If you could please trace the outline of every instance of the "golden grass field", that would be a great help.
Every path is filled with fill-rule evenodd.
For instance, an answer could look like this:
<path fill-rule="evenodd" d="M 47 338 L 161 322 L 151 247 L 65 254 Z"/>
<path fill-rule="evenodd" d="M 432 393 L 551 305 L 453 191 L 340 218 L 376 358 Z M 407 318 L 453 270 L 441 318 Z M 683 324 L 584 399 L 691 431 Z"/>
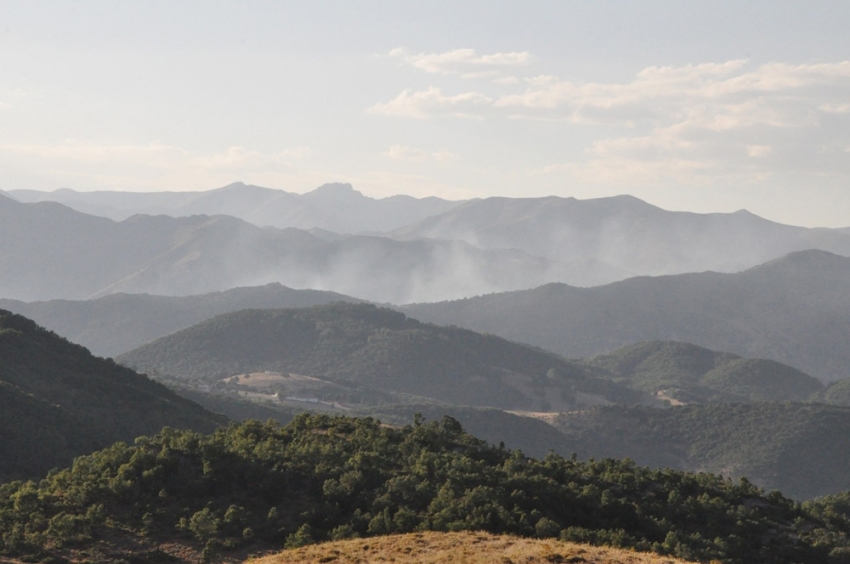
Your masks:
<path fill-rule="evenodd" d="M 530 539 L 473 532 L 455 533 L 425 532 L 324 543 L 281 552 L 277 554 L 249 560 L 249 564 L 290 564 L 299 563 L 364 564 L 368 563 L 425 564 L 596 564 L 685 564 L 682 560 L 651 554 L 548 540 Z"/>

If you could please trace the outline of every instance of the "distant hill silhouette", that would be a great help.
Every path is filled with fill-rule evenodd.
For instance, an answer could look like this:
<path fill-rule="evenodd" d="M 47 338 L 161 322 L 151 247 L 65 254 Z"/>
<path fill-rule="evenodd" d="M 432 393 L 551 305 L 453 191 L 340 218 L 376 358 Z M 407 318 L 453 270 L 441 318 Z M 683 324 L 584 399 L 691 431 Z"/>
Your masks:
<path fill-rule="evenodd" d="M 400 195 L 377 199 L 365 196 L 345 183 L 326 184 L 310 192 L 299 194 L 237 182 L 215 190 L 186 192 L 131 192 L 109 191 L 79 192 L 68 189 L 45 192 L 30 190 L 13 190 L 6 193 L 20 202 L 32 203 L 46 201 L 58 202 L 79 211 L 120 221 L 137 214 L 157 215 L 161 214 L 177 217 L 196 215 L 232 215 L 258 226 L 291 227 L 302 229 L 321 228 L 340 233 L 378 232 L 395 229 L 448 210 L 462 203 L 433 197 L 422 198 Z"/>
<path fill-rule="evenodd" d="M 557 283 L 526 291 L 502 293 L 449 302 L 404 306 L 406 314 L 424 321 L 455 325 L 534 345 L 571 357 L 591 356 L 637 342 L 651 340 L 676 340 L 744 356 L 774 360 L 794 367 L 823 380 L 846 379 L 850 373 L 850 274 L 850 258 L 814 250 L 797 252 L 740 273 L 698 273 L 656 277 L 639 277 L 595 288 L 576 288 Z"/>
<path fill-rule="evenodd" d="M 395 231 L 390 235 L 405 240 L 432 238 L 464 241 L 484 249 L 507 248 L 521 249 L 533 255 L 565 263 L 581 260 L 605 264 L 624 273 L 618 279 L 636 275 L 655 275 L 705 271 L 736 272 L 799 250 L 819 249 L 850 256 L 850 238 L 847 233 L 839 230 L 802 228 L 771 222 L 747 212 L 702 214 L 667 211 L 628 195 L 584 200 L 551 196 L 543 198 L 491 198 L 469 201 L 448 211 Z"/>
<path fill-rule="evenodd" d="M 273 282 L 265 286 L 242 288 L 193 296 L 160 296 L 145 294 L 113 294 L 94 300 L 54 300 L 43 302 L 24 302 L 13 300 L 0 300 L 0 307 L 31 318 L 43 326 L 87 348 L 95 354 L 102 356 L 116 356 L 163 336 L 220 314 L 244 309 L 305 307 L 339 301 L 359 301 L 354 298 L 337 293 L 314 290 L 295 290 Z"/>
<path fill-rule="evenodd" d="M 549 281 L 570 279 L 570 267 L 528 255 L 519 250 L 481 250 L 462 242 L 426 240 L 402 242 L 380 237 L 355 236 L 329 241 L 298 229 L 264 229 L 230 216 L 195 216 L 180 218 L 138 215 L 121 222 L 84 214 L 56 203 L 23 204 L 0 195 L 0 293 L 2 297 L 29 301 L 52 299 L 84 299 L 121 292 L 184 295 L 276 282 L 292 287 L 331 290 L 375 301 L 401 303 L 467 296 L 485 292 L 532 287 Z"/>
<path fill-rule="evenodd" d="M 74 457 L 105 447 L 118 440 L 130 442 L 139 435 L 157 432 L 164 426 L 210 432 L 226 420 L 177 395 L 160 384 L 109 361 L 94 357 L 83 348 L 39 327 L 27 318 L 0 309 L 0 481 L 42 475 L 55 466 L 69 465 Z"/>
<path fill-rule="evenodd" d="M 188 294 L 275 281 L 291 286 L 333 290 L 380 302 L 434 301 L 537 286 L 551 281 L 578 286 L 595 286 L 640 275 L 657 275 L 708 271 L 737 272 L 796 251 L 815 249 L 850 256 L 850 232 L 842 229 L 812 229 L 774 223 L 747 212 L 701 214 L 667 211 L 630 196 L 578 200 L 574 198 L 491 198 L 461 202 L 403 196 L 376 199 L 365 196 L 348 184 L 327 184 L 303 195 L 238 183 L 204 192 L 129 193 L 125 192 L 13 191 L 6 193 L 23 202 L 60 202 L 75 209 L 121 221 L 123 233 L 136 223 L 136 241 L 120 243 L 128 234 L 111 233 L 116 271 L 130 257 L 138 259 L 135 270 L 123 271 L 123 277 L 89 293 L 122 291 Z M 50 239 L 61 221 L 41 216 L 23 230 L 27 236 Z M 77 248 L 99 249 L 103 243 L 73 240 L 85 235 L 86 230 L 66 229 L 62 237 L 70 236 Z M 379 286 L 373 293 L 350 282 L 368 274 Z M 38 299 L 79 296 L 70 294 L 30 295 L 6 293 L 7 297 Z M 138 235 L 146 229 L 163 231 L 158 245 Z M 180 218 L 171 223 L 136 217 L 136 213 Z M 190 287 L 186 279 L 189 274 L 210 280 L 206 286 Z M 251 231 L 247 224 L 300 231 Z M 12 254 L 23 255 L 34 249 L 11 247 Z M 222 219 L 219 214 L 242 219 L 246 224 Z M 377 235 L 381 238 L 349 237 L 345 234 Z M 397 273 L 410 268 L 409 279 Z M 351 264 L 368 263 L 356 271 Z M 260 262 L 276 267 L 260 268 Z M 203 221 L 194 216 L 211 216 Z"/>

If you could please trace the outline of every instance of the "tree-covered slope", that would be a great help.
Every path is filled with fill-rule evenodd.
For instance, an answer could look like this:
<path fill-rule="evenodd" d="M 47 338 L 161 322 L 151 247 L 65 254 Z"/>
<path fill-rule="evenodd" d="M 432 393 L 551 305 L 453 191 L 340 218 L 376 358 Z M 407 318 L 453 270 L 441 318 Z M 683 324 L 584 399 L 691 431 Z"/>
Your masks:
<path fill-rule="evenodd" d="M 732 354 L 713 351 L 685 343 L 666 341 L 650 341 L 624 347 L 607 354 L 599 355 L 585 361 L 590 365 L 605 369 L 615 381 L 635 389 L 671 398 L 685 403 L 715 401 L 804 401 L 823 390 L 824 386 L 816 379 L 798 370 L 774 361 L 758 359 L 745 359 Z"/>
<path fill-rule="evenodd" d="M 824 389 L 812 396 L 813 401 L 836 405 L 850 406 L 850 379 L 843 379 L 832 382 Z"/>
<path fill-rule="evenodd" d="M 386 391 L 413 394 L 457 405 L 493 406 L 513 409 L 562 410 L 589 401 L 588 394 L 606 401 L 637 401 L 641 396 L 614 383 L 597 377 L 594 369 L 535 348 L 462 329 L 424 324 L 391 310 L 364 304 L 341 304 L 282 310 L 248 310 L 219 316 L 146 345 L 119 357 L 119 362 L 143 372 L 187 379 L 202 379 L 208 382 L 244 373 L 267 371 L 299 374 Z"/>
<path fill-rule="evenodd" d="M 713 350 L 726 351 L 746 357 L 768 359 L 792 366 L 824 381 L 850 377 L 850 291 L 850 258 L 812 250 L 794 253 L 743 272 L 731 274 L 709 272 L 655 277 L 639 277 L 595 288 L 576 288 L 556 283 L 531 290 L 488 295 L 457 301 L 403 307 L 403 312 L 426 322 L 455 325 L 538 346 L 570 357 L 588 357 L 641 341 L 672 340 L 691 343 Z"/>
<path fill-rule="evenodd" d="M 130 446 L 122 444 L 76 460 L 72 468 L 55 473 L 39 483 L 11 483 L 0 487 L 0 549 L 5 555 L 30 558 L 73 558 L 90 562 L 167 560 L 175 551 L 203 551 L 208 558 L 219 552 L 294 547 L 325 540 L 429 530 L 440 531 L 476 530 L 586 542 L 632 548 L 706 562 L 715 560 L 729 564 L 827 563 L 829 554 L 847 543 L 848 521 L 817 517 L 778 493 L 766 494 L 745 481 L 735 482 L 715 475 L 651 470 L 623 461 L 580 462 L 552 455 L 543 460 L 528 459 L 518 452 L 492 447 L 466 434 L 452 418 L 394 428 L 374 420 L 301 415 L 284 428 L 252 422 L 226 427 L 209 436 L 169 430 Z"/>
<path fill-rule="evenodd" d="M 850 489 L 850 408 L 820 404 L 784 403 L 722 404 L 715 403 L 662 409 L 620 406 L 601 407 L 579 412 L 561 414 L 552 423 L 565 437 L 566 447 L 583 457 L 630 457 L 640 464 L 655 467 L 720 473 L 729 476 L 745 476 L 766 489 L 777 489 L 794 498 L 806 499 Z"/>
<path fill-rule="evenodd" d="M 0 479 L 37 476 L 58 465 L 68 464 L 74 457 L 108 445 L 118 440 L 130 441 L 137 436 L 157 432 L 165 425 L 208 432 L 226 420 L 175 394 L 160 384 L 110 361 L 92 356 L 87 350 L 41 328 L 27 318 L 0 310 L 0 441 Z"/>

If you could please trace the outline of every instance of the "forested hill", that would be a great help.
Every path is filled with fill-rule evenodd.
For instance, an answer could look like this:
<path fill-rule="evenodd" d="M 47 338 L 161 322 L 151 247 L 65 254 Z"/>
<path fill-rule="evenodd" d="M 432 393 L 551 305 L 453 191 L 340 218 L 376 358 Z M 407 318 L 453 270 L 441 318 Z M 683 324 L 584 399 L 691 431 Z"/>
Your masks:
<path fill-rule="evenodd" d="M 219 316 L 156 341 L 117 358 L 119 362 L 144 373 L 210 381 L 245 373 L 265 371 L 305 375 L 333 382 L 417 395 L 456 405 L 473 405 L 532 410 L 564 410 L 591 401 L 635 402 L 644 395 L 597 376 L 598 369 L 535 348 L 462 329 L 424 324 L 391 310 L 365 304 L 338 304 L 299 309 L 273 310 L 248 310 Z"/>
<path fill-rule="evenodd" d="M 69 464 L 74 457 L 106 446 L 116 441 L 132 441 L 136 436 L 158 432 L 164 426 L 210 432 L 226 420 L 175 394 L 160 384 L 108 360 L 92 356 L 87 350 L 41 328 L 27 318 L 0 309 L 0 480 L 44 474 L 53 467 Z"/>
<path fill-rule="evenodd" d="M 537 346 L 570 357 L 585 357 L 610 351 L 622 346 L 648 340 L 676 340 L 747 357 L 768 359 L 792 366 L 822 380 L 836 380 L 850 377 L 850 283 L 850 258 L 821 251 L 800 251 L 740 273 L 726 274 L 710 272 L 654 277 L 639 277 L 595 288 L 577 288 L 555 283 L 531 290 L 487 295 L 463 300 L 402 307 L 402 311 L 422 321 L 454 325 Z"/>
<path fill-rule="evenodd" d="M 809 499 L 850 489 L 850 407 L 803 403 L 766 402 L 749 404 L 729 404 L 717 403 L 661 409 L 623 406 L 604 406 L 578 412 L 561 414 L 549 420 L 562 434 L 558 447 L 561 452 L 576 452 L 581 458 L 628 457 L 640 464 L 652 467 L 713 472 L 729 476 L 745 476 L 766 489 L 777 489 L 796 499 Z"/>
<path fill-rule="evenodd" d="M 581 462 L 551 455 L 544 460 L 528 459 L 519 452 L 489 446 L 467 434 L 453 418 L 392 428 L 372 419 L 300 415 L 285 427 L 251 422 L 228 427 L 208 436 L 170 430 L 136 442 L 135 446 L 119 445 L 77 460 L 72 468 L 55 473 L 37 484 L 19 482 L 0 486 L 0 553 L 29 559 L 159 562 L 194 554 L 211 560 L 218 554 L 244 554 L 261 549 L 296 547 L 321 541 L 419 531 L 477 530 L 593 543 L 661 553 L 701 562 L 718 561 L 727 564 L 821 564 L 842 562 L 850 524 L 839 498 L 807 509 L 775 492 L 767 495 L 744 480 L 736 482 L 715 475 L 648 470 L 628 461 Z"/>
<path fill-rule="evenodd" d="M 737 355 L 709 350 L 692 344 L 670 341 L 649 341 L 628 346 L 585 360 L 588 364 L 606 370 L 615 381 L 635 389 L 657 394 L 686 403 L 766 401 L 805 401 L 824 390 L 824 385 L 816 379 L 796 369 L 771 360 L 741 358 Z"/>

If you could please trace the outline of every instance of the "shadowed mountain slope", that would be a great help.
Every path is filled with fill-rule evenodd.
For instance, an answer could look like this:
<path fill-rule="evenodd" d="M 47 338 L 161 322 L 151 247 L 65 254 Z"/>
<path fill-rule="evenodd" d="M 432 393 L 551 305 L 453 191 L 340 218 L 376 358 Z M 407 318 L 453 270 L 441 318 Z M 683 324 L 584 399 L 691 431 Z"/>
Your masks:
<path fill-rule="evenodd" d="M 795 251 L 815 248 L 850 256 L 850 236 L 839 230 L 801 228 L 771 222 L 747 212 L 703 214 L 666 211 L 629 195 L 585 200 L 553 197 L 543 198 L 490 198 L 470 201 L 446 212 L 393 232 L 392 236 L 402 239 L 432 238 L 461 240 L 485 249 L 500 248 L 517 248 L 534 255 L 566 263 L 578 260 L 594 260 L 633 275 L 657 275 L 711 270 L 725 272 L 739 271 Z"/>
<path fill-rule="evenodd" d="M 340 233 L 351 233 L 389 231 L 446 211 L 462 203 L 431 197 L 419 199 L 402 195 L 378 199 L 370 198 L 353 189 L 350 184 L 334 183 L 324 185 L 304 195 L 237 182 L 221 188 L 199 192 L 128 192 L 108 191 L 82 192 L 66 189 L 49 192 L 30 190 L 14 190 L 6 193 L 20 202 L 32 203 L 46 201 L 58 202 L 79 211 L 120 221 L 137 214 L 157 215 L 161 214 L 177 217 L 196 215 L 232 215 L 258 226 L 291 227 L 302 229 L 321 228 Z"/>
<path fill-rule="evenodd" d="M 571 357 L 589 356 L 645 340 L 675 340 L 749 357 L 769 359 L 786 364 L 826 381 L 847 378 L 850 370 L 850 278 L 850 258 L 813 250 L 794 253 L 738 274 L 701 273 L 656 277 L 639 277 L 596 288 L 576 288 L 556 283 L 531 290 L 496 294 L 449 302 L 405 306 L 402 311 L 422 321 L 454 325 L 530 344 Z"/>
<path fill-rule="evenodd" d="M 94 357 L 83 348 L 37 326 L 33 321 L 0 309 L 0 447 L 0 480 L 38 476 L 56 466 L 69 464 L 74 457 L 108 445 L 118 440 L 131 441 L 138 435 L 157 432 L 164 426 L 209 432 L 226 420 L 175 394 L 160 384 L 107 360 Z"/>
<path fill-rule="evenodd" d="M 850 490 L 850 408 L 820 404 L 782 403 L 730 404 L 714 403 L 662 409 L 621 406 L 610 406 L 559 415 L 552 423 L 564 436 L 565 442 L 558 448 L 569 448 L 583 458 L 630 457 L 639 464 L 652 467 L 711 472 L 736 477 L 745 476 L 767 490 L 777 489 L 794 498 L 803 499 Z"/>
<path fill-rule="evenodd" d="M 365 304 L 339 304 L 300 309 L 280 310 L 248 310 L 216 317 L 153 342 L 121 356 L 116 360 L 139 371 L 184 379 L 199 379 L 210 382 L 235 375 L 267 371 L 284 374 L 295 373 L 333 382 L 417 395 L 456 405 L 472 405 L 535 410 L 560 410 L 592 401 L 637 401 L 642 395 L 596 376 L 593 369 L 541 350 L 466 330 L 420 323 L 397 312 Z M 586 394 L 601 398 L 591 401 Z"/>
<path fill-rule="evenodd" d="M 113 356 L 126 352 L 158 338 L 220 314 L 246 309 L 305 307 L 339 301 L 359 301 L 354 298 L 337 293 L 314 290 L 295 290 L 275 283 L 263 286 L 240 288 L 194 296 L 159 296 L 144 294 L 113 294 L 94 300 L 54 300 L 43 302 L 24 302 L 13 300 L 0 300 L 0 307 L 31 318 L 41 325 L 85 347 L 98 356 Z"/>

